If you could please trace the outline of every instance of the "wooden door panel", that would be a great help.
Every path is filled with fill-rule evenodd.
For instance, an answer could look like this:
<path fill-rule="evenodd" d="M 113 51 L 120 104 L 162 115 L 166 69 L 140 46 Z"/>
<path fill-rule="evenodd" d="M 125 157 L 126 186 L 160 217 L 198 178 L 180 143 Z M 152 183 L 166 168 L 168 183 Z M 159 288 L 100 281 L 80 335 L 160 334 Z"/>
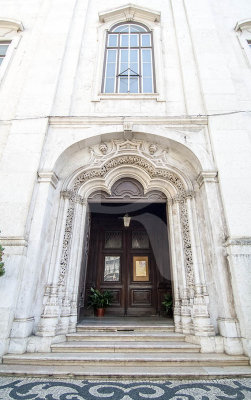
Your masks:
<path fill-rule="evenodd" d="M 102 218 L 97 217 L 93 219 L 91 230 L 92 241 L 90 242 L 92 246 L 88 262 L 88 276 L 86 288 L 94 286 L 102 290 L 110 290 L 113 295 L 112 305 L 105 310 L 107 315 L 121 316 L 125 315 L 140 316 L 155 315 L 158 311 L 159 307 L 157 281 L 157 276 L 155 259 L 152 251 L 147 233 L 142 225 L 137 222 L 132 221 L 129 228 L 123 227 L 123 219 L 116 216 L 111 216 L 107 217 L 103 216 Z M 142 265 L 138 264 L 138 270 L 135 274 L 135 260 L 143 263 Z M 116 262 L 115 258 L 119 259 L 119 271 L 114 266 Z M 144 262 L 147 261 L 147 266 L 144 273 Z M 93 284 L 94 274 L 97 281 Z"/>
<path fill-rule="evenodd" d="M 131 303 L 131 307 L 138 306 L 152 306 L 152 289 L 131 289 L 130 294 Z"/>

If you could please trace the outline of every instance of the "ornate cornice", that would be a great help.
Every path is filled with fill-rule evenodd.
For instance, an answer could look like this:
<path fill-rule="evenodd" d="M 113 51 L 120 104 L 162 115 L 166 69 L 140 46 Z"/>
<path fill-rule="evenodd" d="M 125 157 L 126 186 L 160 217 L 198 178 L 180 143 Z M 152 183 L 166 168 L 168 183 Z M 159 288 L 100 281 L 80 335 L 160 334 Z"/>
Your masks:
<path fill-rule="evenodd" d="M 106 116 L 102 117 L 88 116 L 74 116 L 70 117 L 62 116 L 51 116 L 49 119 L 49 124 L 53 126 L 58 127 L 87 128 L 93 125 L 121 125 L 121 130 L 123 130 L 124 122 L 129 123 L 133 123 L 133 126 L 142 125 L 162 125 L 179 127 L 186 126 L 205 126 L 209 123 L 207 117 L 197 116 L 199 117 L 179 116 L 161 117 L 141 116 L 126 117 L 114 116 Z"/>

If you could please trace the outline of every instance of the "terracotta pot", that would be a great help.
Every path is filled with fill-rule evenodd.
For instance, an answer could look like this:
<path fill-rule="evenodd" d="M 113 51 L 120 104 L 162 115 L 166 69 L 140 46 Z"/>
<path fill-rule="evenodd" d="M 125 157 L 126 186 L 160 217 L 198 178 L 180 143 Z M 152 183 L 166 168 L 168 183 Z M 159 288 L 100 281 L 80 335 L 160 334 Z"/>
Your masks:
<path fill-rule="evenodd" d="M 98 308 L 97 307 L 96 312 L 97 317 L 103 317 L 105 313 L 105 309 L 103 308 Z"/>

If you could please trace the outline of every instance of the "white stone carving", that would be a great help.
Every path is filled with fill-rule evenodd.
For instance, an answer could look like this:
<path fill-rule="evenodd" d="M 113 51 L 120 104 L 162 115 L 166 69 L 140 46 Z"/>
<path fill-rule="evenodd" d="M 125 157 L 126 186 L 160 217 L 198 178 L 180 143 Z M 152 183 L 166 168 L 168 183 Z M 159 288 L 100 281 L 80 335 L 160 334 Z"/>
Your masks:
<path fill-rule="evenodd" d="M 75 180 L 71 190 L 62 191 L 61 194 L 69 199 L 69 205 L 67 213 L 62 255 L 60 264 L 61 266 L 59 284 L 63 285 L 68 263 L 70 251 L 72 234 L 72 227 L 74 216 L 75 202 L 83 202 L 82 197 L 77 194 L 80 187 L 87 181 L 94 178 L 104 178 L 110 170 L 122 165 L 137 166 L 143 169 L 149 174 L 151 178 L 161 178 L 171 182 L 175 186 L 178 193 L 177 199 L 180 204 L 181 225 L 183 234 L 184 254 L 187 279 L 187 283 L 192 286 L 194 284 L 193 269 L 193 261 L 187 212 L 186 199 L 191 193 L 187 193 L 181 180 L 176 174 L 163 168 L 156 168 L 153 163 L 147 160 L 142 156 L 134 154 L 127 154 L 116 156 L 106 161 L 98 168 L 90 168 L 79 174 L 79 175 Z M 115 143 L 118 152 L 130 150 L 136 151 L 142 146 L 142 142 L 134 142 L 127 140 L 124 142 Z"/>
<path fill-rule="evenodd" d="M 106 144 L 105 143 L 101 143 L 99 146 L 99 149 L 103 155 L 107 154 L 108 148 Z"/>
<path fill-rule="evenodd" d="M 154 163 L 155 166 L 161 166 L 166 168 L 167 164 L 167 159 L 168 149 L 164 148 L 159 145 L 154 145 L 150 148 L 153 144 L 147 145 L 142 141 L 137 140 L 132 137 L 129 139 L 128 137 L 123 140 L 113 140 L 108 143 L 104 143 L 107 145 L 107 153 L 103 152 L 100 155 L 100 145 L 93 146 L 90 150 L 91 155 L 89 164 L 93 166 L 99 166 L 103 165 L 104 161 L 110 159 L 114 156 L 127 153 L 132 154 L 140 155 L 150 160 Z M 86 169 L 89 169 L 89 165 Z"/>
<path fill-rule="evenodd" d="M 124 132 L 129 132 L 127 131 L 131 132 L 133 129 L 133 124 L 132 122 L 124 121 L 124 123 L 123 128 Z"/>
<path fill-rule="evenodd" d="M 149 153 L 152 155 L 154 155 L 156 152 L 158 148 L 156 144 L 150 144 L 149 149 Z"/>

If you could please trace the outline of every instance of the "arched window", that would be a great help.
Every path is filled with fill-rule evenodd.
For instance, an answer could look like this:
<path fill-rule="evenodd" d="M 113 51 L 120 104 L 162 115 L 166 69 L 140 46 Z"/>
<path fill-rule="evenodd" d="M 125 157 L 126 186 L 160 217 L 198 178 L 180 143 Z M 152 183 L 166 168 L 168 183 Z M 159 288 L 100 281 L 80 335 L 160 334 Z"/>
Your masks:
<path fill-rule="evenodd" d="M 18 33 L 23 30 L 23 26 L 21 22 L 16 20 L 0 18 L 0 83 L 4 76 L 11 59 L 15 50 L 20 39 L 20 35 Z"/>
<path fill-rule="evenodd" d="M 129 23 L 117 24 L 107 33 L 106 45 L 102 89 L 102 93 L 155 93 L 154 71 L 153 58 L 152 35 L 149 29 L 142 24 L 127 22 Z"/>

